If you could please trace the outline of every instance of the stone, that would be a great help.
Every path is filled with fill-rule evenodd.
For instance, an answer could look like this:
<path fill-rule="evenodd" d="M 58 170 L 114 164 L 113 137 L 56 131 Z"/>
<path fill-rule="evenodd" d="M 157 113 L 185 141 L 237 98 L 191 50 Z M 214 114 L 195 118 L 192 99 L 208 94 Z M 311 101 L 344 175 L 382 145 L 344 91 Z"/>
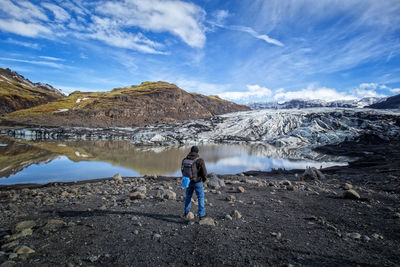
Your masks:
<path fill-rule="evenodd" d="M 210 179 L 207 183 L 207 186 L 211 188 L 212 189 L 217 189 L 217 190 L 221 188 L 221 187 L 225 187 L 225 184 L 223 180 L 218 178 L 216 174 L 214 173 L 212 173 L 207 176 L 211 178 Z"/>
<path fill-rule="evenodd" d="M 283 185 L 290 186 L 292 185 L 291 181 L 286 180 L 282 182 Z"/>
<path fill-rule="evenodd" d="M 8 241 L 11 241 L 21 238 L 32 235 L 33 232 L 32 229 L 28 228 L 26 229 L 25 229 L 18 233 L 12 235 L 7 238 Z"/>
<path fill-rule="evenodd" d="M 205 218 L 201 218 L 199 222 L 200 225 L 204 225 L 215 226 L 215 224 L 214 220 L 210 217 L 203 217 Z"/>
<path fill-rule="evenodd" d="M 16 224 L 12 227 L 11 232 L 14 234 L 20 232 L 25 229 L 30 229 L 36 226 L 36 222 L 32 220 L 28 220 L 30 221 L 23 221 Z"/>
<path fill-rule="evenodd" d="M 165 190 L 163 194 L 163 198 L 169 200 L 176 200 L 176 193 L 171 190 Z"/>
<path fill-rule="evenodd" d="M 246 179 L 246 181 L 245 182 L 249 184 L 259 184 L 259 181 L 258 180 L 250 179 Z"/>
<path fill-rule="evenodd" d="M 231 215 L 227 214 L 225 215 L 225 219 L 232 221 L 233 219 Z"/>
<path fill-rule="evenodd" d="M 63 191 L 61 194 L 61 197 L 65 198 L 70 194 L 66 191 Z"/>
<path fill-rule="evenodd" d="M 147 193 L 147 189 L 145 185 L 137 187 L 136 187 L 134 191 L 137 191 L 142 193 L 145 194 Z"/>
<path fill-rule="evenodd" d="M 145 199 L 146 197 L 146 195 L 141 192 L 137 191 L 132 193 L 128 196 L 132 199 Z"/>
<path fill-rule="evenodd" d="M 138 235 L 139 233 L 139 231 L 138 230 L 135 230 L 134 229 L 133 234 Z"/>
<path fill-rule="evenodd" d="M 242 216 L 239 211 L 235 210 L 234 210 L 232 214 L 232 217 L 236 219 L 238 219 L 242 218 Z"/>
<path fill-rule="evenodd" d="M 343 194 L 343 196 L 345 199 L 349 199 L 356 200 L 360 199 L 360 195 L 354 190 L 352 189 L 348 189 L 350 190 L 346 190 Z"/>
<path fill-rule="evenodd" d="M 400 212 L 396 212 L 393 217 L 395 219 L 399 219 L 400 217 Z"/>
<path fill-rule="evenodd" d="M 66 223 L 64 221 L 56 219 L 50 219 L 43 228 L 44 229 L 48 230 L 58 228 L 66 225 Z"/>
<path fill-rule="evenodd" d="M 245 191 L 245 189 L 241 186 L 240 185 L 237 189 L 238 192 L 240 193 L 244 193 Z"/>
<path fill-rule="evenodd" d="M 321 171 L 314 167 L 309 167 L 311 168 L 306 168 L 306 169 L 302 176 L 304 178 L 302 179 L 311 180 L 318 180 L 325 179 L 325 176 Z"/>
<path fill-rule="evenodd" d="M 226 201 L 227 200 L 232 202 L 236 200 L 236 197 L 232 195 L 229 195 L 226 197 Z"/>
<path fill-rule="evenodd" d="M 100 255 L 93 255 L 88 258 L 90 262 L 94 263 L 95 262 L 100 258 Z"/>
<path fill-rule="evenodd" d="M 118 181 L 122 181 L 123 180 L 120 174 L 118 173 L 114 175 L 113 178 L 114 180 Z"/>
<path fill-rule="evenodd" d="M 383 239 L 383 236 L 376 233 L 374 233 L 370 236 L 372 236 L 372 238 L 377 239 Z"/>
<path fill-rule="evenodd" d="M 11 259 L 9 260 L 13 259 L 18 258 L 18 254 L 16 253 L 11 253 L 8 255 L 8 259 Z"/>
<path fill-rule="evenodd" d="M 188 212 L 184 217 L 184 218 L 189 220 L 193 220 L 195 216 L 194 216 L 193 212 Z"/>
<path fill-rule="evenodd" d="M 16 262 L 14 261 L 9 260 L 4 262 L 0 265 L 0 267 L 12 267 L 16 265 Z"/>
<path fill-rule="evenodd" d="M 292 185 L 287 185 L 286 188 L 288 191 L 295 191 L 295 187 Z"/>
<path fill-rule="evenodd" d="M 347 233 L 346 236 L 353 239 L 359 240 L 361 238 L 361 234 L 355 232 L 353 233 Z"/>
<path fill-rule="evenodd" d="M 18 240 L 14 240 L 14 241 L 7 243 L 1 246 L 2 251 L 3 250 L 7 250 L 11 248 L 15 247 L 19 245 L 19 241 Z"/>
<path fill-rule="evenodd" d="M 362 238 L 363 241 L 366 242 L 370 241 L 371 238 L 369 237 L 364 235 Z"/>
<path fill-rule="evenodd" d="M 158 240 L 162 237 L 161 236 L 160 234 L 154 234 L 153 237 L 153 239 Z"/>
<path fill-rule="evenodd" d="M 35 250 L 32 249 L 26 246 L 22 246 L 18 248 L 15 251 L 16 253 L 20 255 L 23 254 L 31 254 L 35 253 Z"/>
<path fill-rule="evenodd" d="M 344 190 L 348 190 L 353 188 L 353 185 L 348 183 L 344 183 L 346 184 L 342 185 L 342 187 Z"/>

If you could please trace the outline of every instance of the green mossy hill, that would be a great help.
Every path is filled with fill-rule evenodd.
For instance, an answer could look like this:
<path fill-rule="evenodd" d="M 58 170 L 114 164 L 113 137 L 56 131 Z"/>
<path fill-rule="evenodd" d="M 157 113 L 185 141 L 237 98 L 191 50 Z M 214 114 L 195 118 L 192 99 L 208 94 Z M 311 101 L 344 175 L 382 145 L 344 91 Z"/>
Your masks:
<path fill-rule="evenodd" d="M 192 119 L 208 118 L 214 115 L 246 110 L 248 110 L 248 107 L 235 104 L 221 99 L 217 97 L 209 97 L 202 95 L 188 93 L 173 84 L 162 82 L 144 82 L 139 85 L 113 89 L 111 92 L 100 92 L 90 93 L 77 91 L 70 94 L 69 96 L 47 104 L 11 113 L 4 117 L 5 119 L 13 122 L 33 125 L 54 126 L 69 126 L 100 127 L 119 126 L 123 127 L 147 125 L 165 123 L 170 123 Z"/>
<path fill-rule="evenodd" d="M 49 85 L 40 83 L 33 83 L 27 79 L 15 72 L 13 72 L 9 69 L 0 68 L 0 116 L 7 113 L 40 105 L 62 98 L 63 96 L 60 92 Z"/>

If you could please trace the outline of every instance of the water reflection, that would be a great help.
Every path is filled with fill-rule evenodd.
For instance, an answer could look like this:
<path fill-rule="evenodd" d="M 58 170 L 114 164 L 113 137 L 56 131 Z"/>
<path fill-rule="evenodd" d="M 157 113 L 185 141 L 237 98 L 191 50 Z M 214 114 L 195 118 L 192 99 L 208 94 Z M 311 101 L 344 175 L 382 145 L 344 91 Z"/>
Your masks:
<path fill-rule="evenodd" d="M 123 176 L 160 175 L 178 176 L 182 158 L 188 153 L 190 147 L 135 147 L 128 141 L 95 141 L 35 142 L 3 136 L 0 140 L 0 177 L 9 179 L 0 179 L 0 184 L 28 183 L 26 182 L 43 183 L 54 181 L 65 181 L 109 177 L 118 172 Z M 287 169 L 300 168 L 307 166 L 319 166 L 344 165 L 347 159 L 328 156 L 304 149 L 289 150 L 261 144 L 255 145 L 206 145 L 200 146 L 200 154 L 205 159 L 208 171 L 223 174 L 231 174 L 249 170 L 269 170 L 273 168 L 283 168 Z"/>

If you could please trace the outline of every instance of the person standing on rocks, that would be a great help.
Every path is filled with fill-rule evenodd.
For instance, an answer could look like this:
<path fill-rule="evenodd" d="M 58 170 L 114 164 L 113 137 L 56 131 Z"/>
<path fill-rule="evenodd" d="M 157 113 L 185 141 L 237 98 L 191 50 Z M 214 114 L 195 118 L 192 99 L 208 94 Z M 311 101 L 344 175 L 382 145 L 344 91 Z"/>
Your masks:
<path fill-rule="evenodd" d="M 193 191 L 195 191 L 198 199 L 198 214 L 200 219 L 204 218 L 205 216 L 204 191 L 203 184 L 206 180 L 207 174 L 205 163 L 203 159 L 199 157 L 199 148 L 196 146 L 192 146 L 189 154 L 183 159 L 181 168 L 183 176 L 189 177 L 190 181 L 189 185 L 186 189 L 185 205 L 184 212 L 184 218 L 190 212 L 191 206 L 191 202 Z"/>

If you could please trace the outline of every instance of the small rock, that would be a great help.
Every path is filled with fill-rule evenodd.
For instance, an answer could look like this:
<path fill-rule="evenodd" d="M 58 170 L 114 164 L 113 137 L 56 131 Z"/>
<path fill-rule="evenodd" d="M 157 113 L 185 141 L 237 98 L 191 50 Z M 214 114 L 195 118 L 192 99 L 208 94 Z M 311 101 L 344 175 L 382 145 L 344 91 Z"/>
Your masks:
<path fill-rule="evenodd" d="M 292 184 L 290 181 L 286 180 L 281 183 L 284 185 L 291 186 Z"/>
<path fill-rule="evenodd" d="M 364 235 L 362 238 L 363 241 L 366 242 L 370 241 L 371 238 L 369 237 Z"/>
<path fill-rule="evenodd" d="M 7 250 L 11 248 L 15 247 L 19 245 L 19 241 L 17 240 L 10 242 L 3 245 L 1 247 L 2 250 Z"/>
<path fill-rule="evenodd" d="M 188 212 L 184 217 L 185 219 L 192 220 L 194 219 L 194 215 L 193 212 Z"/>
<path fill-rule="evenodd" d="M 234 210 L 232 214 L 232 217 L 236 219 L 238 219 L 242 218 L 242 216 L 239 211 L 235 210 Z"/>
<path fill-rule="evenodd" d="M 66 191 L 63 191 L 61 194 L 61 197 L 65 198 L 70 194 Z"/>
<path fill-rule="evenodd" d="M 0 265 L 0 267 L 12 267 L 16 265 L 16 262 L 14 261 L 9 260 L 4 262 Z"/>
<path fill-rule="evenodd" d="M 343 195 L 344 198 L 347 199 L 357 200 L 360 199 L 360 195 L 354 190 L 352 189 L 348 189 L 350 190 L 346 190 Z"/>
<path fill-rule="evenodd" d="M 145 185 L 141 186 L 135 187 L 135 190 L 133 191 L 138 191 L 144 194 L 148 193 L 147 192 L 147 189 Z"/>
<path fill-rule="evenodd" d="M 153 237 L 153 239 L 158 240 L 162 237 L 161 236 L 160 234 L 154 234 Z"/>
<path fill-rule="evenodd" d="M 19 232 L 25 229 L 30 229 L 36 226 L 36 222 L 31 220 L 27 221 L 23 221 L 16 224 L 12 227 L 11 232 L 14 234 Z"/>
<path fill-rule="evenodd" d="M 18 254 L 16 253 L 11 253 L 8 255 L 8 259 L 11 259 L 9 260 L 13 259 L 18 258 Z"/>
<path fill-rule="evenodd" d="M 325 176 L 321 171 L 314 167 L 311 167 L 306 169 L 302 176 L 305 179 L 314 180 L 318 180 L 325 179 Z"/>
<path fill-rule="evenodd" d="M 371 235 L 373 237 L 371 238 L 378 239 L 383 239 L 383 236 L 376 233 L 375 233 Z"/>
<path fill-rule="evenodd" d="M 213 219 L 209 217 L 204 217 L 206 218 L 202 218 L 199 222 L 200 225 L 204 225 L 215 226 L 215 223 Z"/>
<path fill-rule="evenodd" d="M 138 230 L 134 230 L 133 232 L 136 236 L 137 234 L 138 236 L 139 232 Z"/>
<path fill-rule="evenodd" d="M 118 181 L 122 181 L 123 180 L 120 174 L 118 173 L 114 175 L 113 178 L 114 179 Z"/>
<path fill-rule="evenodd" d="M 137 191 L 132 193 L 128 196 L 132 199 L 145 199 L 146 197 L 146 195 L 141 192 Z"/>
<path fill-rule="evenodd" d="M 225 215 L 225 219 L 232 221 L 233 219 L 231 215 L 227 214 Z"/>
<path fill-rule="evenodd" d="M 240 185 L 237 189 L 237 192 L 242 193 L 246 192 L 245 191 L 245 189 L 241 186 Z"/>
<path fill-rule="evenodd" d="M 236 200 L 236 197 L 232 195 L 229 195 L 226 197 L 226 201 L 227 200 L 232 202 Z"/>
<path fill-rule="evenodd" d="M 52 220 L 48 220 L 48 221 L 44 227 L 42 228 L 44 229 L 48 229 L 46 230 L 53 229 L 64 226 L 65 225 L 67 224 L 64 221 L 56 219 L 50 219 Z"/>
<path fill-rule="evenodd" d="M 359 240 L 361 238 L 361 234 L 355 232 L 353 233 L 347 233 L 346 236 L 353 239 Z"/>
<path fill-rule="evenodd" d="M 15 251 L 16 253 L 20 255 L 23 254 L 31 254 L 36 252 L 32 249 L 26 246 L 22 246 L 18 248 Z"/>
<path fill-rule="evenodd" d="M 97 261 L 100 257 L 100 255 L 93 255 L 89 257 L 88 260 L 93 263 Z"/>
<path fill-rule="evenodd" d="M 20 232 L 7 237 L 7 240 L 10 241 L 11 241 L 21 238 L 32 235 L 33 232 L 32 229 L 28 228 L 29 229 L 25 229 Z"/>
<path fill-rule="evenodd" d="M 348 190 L 353 188 L 353 185 L 348 183 L 344 183 L 346 184 L 342 185 L 342 187 L 344 190 Z"/>
<path fill-rule="evenodd" d="M 288 191 L 294 191 L 295 189 L 296 188 L 292 185 L 287 185 L 286 188 Z"/>
<path fill-rule="evenodd" d="M 400 213 L 398 212 L 396 212 L 393 217 L 395 219 L 399 219 L 400 217 Z"/>
<path fill-rule="evenodd" d="M 163 198 L 169 200 L 176 200 L 176 193 L 171 190 L 165 190 L 163 194 Z"/>
<path fill-rule="evenodd" d="M 207 176 L 211 178 L 210 179 L 207 183 L 207 186 L 213 189 L 218 189 L 222 187 L 225 187 L 225 184 L 223 180 L 219 179 L 215 173 L 211 173 Z"/>

